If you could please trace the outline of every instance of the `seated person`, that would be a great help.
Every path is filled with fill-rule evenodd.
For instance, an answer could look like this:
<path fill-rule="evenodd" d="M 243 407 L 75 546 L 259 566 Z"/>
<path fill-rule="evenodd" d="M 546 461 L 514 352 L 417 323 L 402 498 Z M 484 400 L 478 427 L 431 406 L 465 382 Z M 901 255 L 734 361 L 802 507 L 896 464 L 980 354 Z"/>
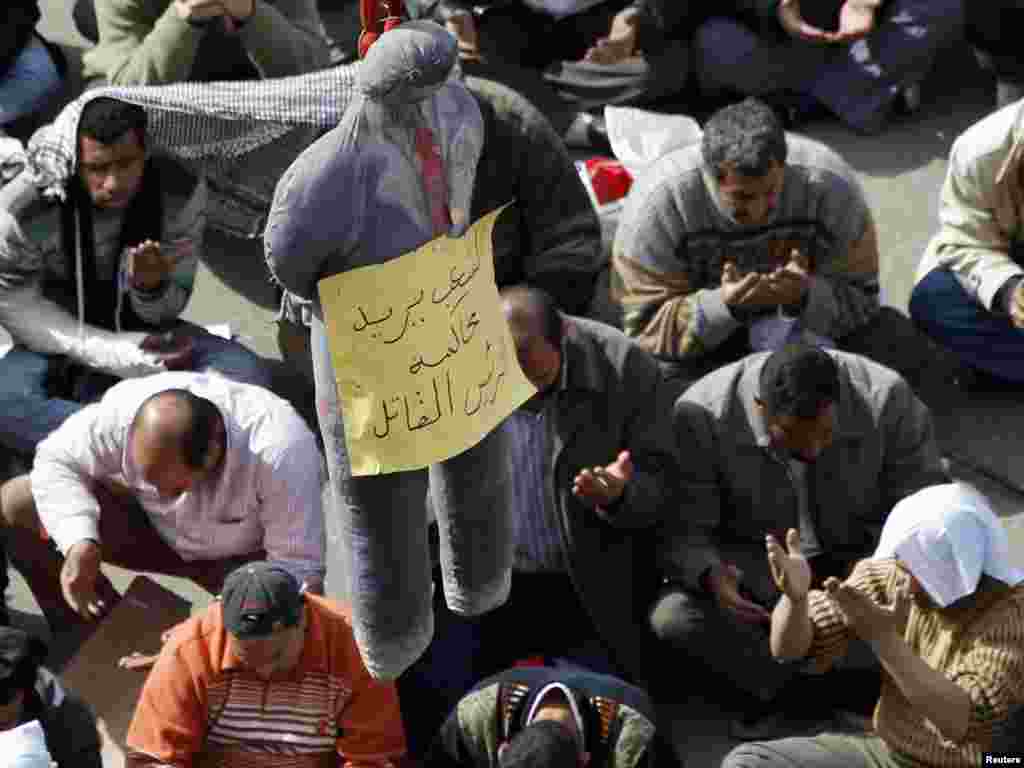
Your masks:
<path fill-rule="evenodd" d="M 39 446 L 31 474 L 12 479 L 0 487 L 0 530 L 13 566 L 22 573 L 54 634 L 69 631 L 87 634 L 90 620 L 104 613 L 120 597 L 99 569 L 104 561 L 130 569 L 186 577 L 216 595 L 226 574 L 243 562 L 266 559 L 282 563 L 312 592 L 323 592 L 325 541 L 321 496 L 321 459 L 315 437 L 290 405 L 263 388 L 237 383 L 215 374 L 169 373 L 116 384 L 101 401 L 77 412 Z"/>
<path fill-rule="evenodd" d="M 194 765 L 309 768 L 353 766 L 392 768 L 404 757 L 405 747 L 395 686 L 373 679 L 363 665 L 354 640 L 347 607 L 304 592 L 291 573 L 272 563 L 252 563 L 229 574 L 219 598 L 202 613 L 175 627 L 145 682 L 126 739 L 128 768 L 188 768 Z"/>
<path fill-rule="evenodd" d="M 52 98 L 62 85 L 64 63 L 34 30 L 41 16 L 37 0 L 8 0 L 4 14 L 4 22 L 0 27 L 0 136 L 10 129 L 13 122 L 34 114 Z"/>
<path fill-rule="evenodd" d="M 84 703 L 64 688 L 56 677 L 42 665 L 48 650 L 39 639 L 19 629 L 0 627 L 0 733 L 35 720 L 41 725 L 48 752 L 57 768 L 102 768 L 101 746 L 94 716 Z"/>
<path fill-rule="evenodd" d="M 1022 160 L 1024 104 L 1016 103 L 997 111 L 969 128 L 954 142 L 939 205 L 940 228 L 927 247 L 919 265 L 909 307 L 912 318 L 920 328 L 942 346 L 953 352 L 967 368 L 1015 385 L 1024 381 L 1024 368 L 1019 364 L 1024 347 L 1024 252 L 1024 164 Z"/>
<path fill-rule="evenodd" d="M 749 99 L 716 112 L 705 125 L 701 143 L 670 152 L 637 181 L 628 197 L 613 247 L 614 291 L 622 304 L 624 330 L 662 361 L 667 374 L 689 381 L 754 349 L 774 348 L 772 326 L 789 323 L 842 345 L 879 316 L 878 245 L 872 214 L 853 170 L 834 151 L 810 139 L 786 133 L 775 113 L 761 101 Z"/>
<path fill-rule="evenodd" d="M 91 85 L 158 85 L 187 81 L 241 80 L 282 77 L 314 71 L 329 65 L 328 43 L 315 0 L 85 0 L 78 0 L 74 15 L 85 37 L 90 37 L 92 21 L 97 29 L 91 39 L 98 44 L 83 54 L 83 78 Z"/>
<path fill-rule="evenodd" d="M 443 22 L 458 39 L 463 68 L 468 74 L 501 81 L 515 88 L 537 104 L 569 144 L 609 149 L 603 117 L 588 112 L 610 104 L 635 104 L 651 102 L 683 90 L 689 81 L 690 57 L 688 41 L 679 34 L 683 12 L 664 0 L 527 0 L 508 2 L 492 0 L 474 4 L 460 0 L 433 0 L 431 12 L 436 21 Z"/>
<path fill-rule="evenodd" d="M 965 3 L 966 25 L 966 39 L 971 43 L 980 62 L 984 68 L 992 71 L 996 80 L 996 108 L 1000 109 L 1024 97 L 1024 63 L 1021 59 L 1014 32 L 1024 24 L 1024 0 L 989 0 L 984 3 Z"/>
<path fill-rule="evenodd" d="M 244 347 L 177 320 L 191 294 L 205 227 L 206 185 L 168 157 L 146 151 L 146 113 L 139 107 L 104 97 L 86 102 L 77 129 L 77 172 L 66 185 L 66 200 L 59 204 L 45 199 L 28 173 L 21 174 L 0 190 L 0 322 L 12 336 L 16 346 L 0 361 L 0 447 L 30 456 L 40 441 L 116 379 L 142 376 L 171 368 L 212 369 L 241 381 L 262 385 L 270 384 L 270 366 Z M 176 338 L 169 340 L 161 334 L 172 329 Z"/>
<path fill-rule="evenodd" d="M 418 758 L 436 731 L 441 718 L 473 683 L 532 653 L 567 658 L 592 669 L 646 678 L 650 639 L 637 631 L 635 618 L 653 596 L 655 578 L 643 529 L 654 527 L 671 507 L 673 497 L 671 440 L 656 363 L 618 330 L 586 319 L 563 315 L 547 293 L 522 286 L 502 290 L 503 308 L 525 375 L 540 391 L 502 423 L 512 446 L 514 553 L 511 595 L 505 604 L 479 617 L 462 618 L 446 607 L 439 583 L 434 593 L 435 636 L 426 653 L 398 679 L 411 754 Z M 543 630 L 525 635 L 518 629 L 530 623 L 540 603 L 548 607 Z"/>
<path fill-rule="evenodd" d="M 727 91 L 762 97 L 792 108 L 798 115 L 824 106 L 855 131 L 871 134 L 882 130 L 894 109 L 913 111 L 920 106 L 920 83 L 930 70 L 939 51 L 962 33 L 963 0 L 804 0 L 743 0 L 719 5 L 713 16 L 698 28 L 694 42 L 697 77 L 702 90 L 709 92 Z"/>
<path fill-rule="evenodd" d="M 1006 531 L 984 497 L 969 486 L 943 485 L 921 490 L 892 509 L 873 557 L 859 562 L 847 579 L 828 578 L 820 590 L 809 590 L 813 568 L 802 552 L 799 533 L 792 529 L 786 534 L 786 546 L 770 535 L 765 542 L 771 570 L 782 595 L 770 618 L 772 654 L 780 660 L 805 660 L 816 670 L 826 670 L 845 655 L 852 639 L 860 638 L 870 647 L 883 669 L 882 691 L 874 711 L 873 732 L 861 734 L 824 733 L 817 736 L 747 744 L 734 749 L 722 762 L 722 768 L 769 768 L 798 765 L 808 768 L 860 768 L 907 765 L 963 767 L 985 765 L 981 754 L 993 748 L 993 737 L 1024 697 L 1024 573 L 1010 566 Z"/>
<path fill-rule="evenodd" d="M 819 577 L 844 576 L 855 561 L 872 551 L 889 510 L 904 497 L 924 487 L 945 481 L 928 409 L 896 373 L 863 357 L 801 345 L 788 345 L 773 353 L 753 355 L 712 373 L 693 385 L 677 402 L 675 416 L 680 464 L 686 456 L 692 474 L 695 460 L 705 455 L 703 484 L 698 477 L 686 487 L 702 491 L 696 502 L 683 499 L 676 526 L 662 535 L 660 564 L 666 582 L 649 615 L 653 631 L 673 654 L 683 654 L 742 692 L 748 703 L 735 732 L 751 732 L 768 724 L 765 718 L 799 670 L 774 662 L 768 649 L 768 613 L 779 596 L 762 553 L 765 533 L 780 537 L 797 519 L 804 550 Z"/>
<path fill-rule="evenodd" d="M 618 679 L 582 669 L 512 668 L 481 682 L 458 703 L 441 728 L 425 762 L 425 768 L 514 768 L 518 766 L 538 768 L 650 768 L 658 764 L 654 707 L 644 691 Z"/>

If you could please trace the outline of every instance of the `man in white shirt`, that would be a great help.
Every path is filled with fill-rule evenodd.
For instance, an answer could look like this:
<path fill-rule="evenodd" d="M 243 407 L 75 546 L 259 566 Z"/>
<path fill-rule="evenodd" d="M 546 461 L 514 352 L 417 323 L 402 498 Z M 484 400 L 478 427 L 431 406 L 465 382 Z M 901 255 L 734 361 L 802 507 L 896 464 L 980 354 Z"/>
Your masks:
<path fill-rule="evenodd" d="M 217 375 L 178 372 L 125 381 L 110 389 L 103 399 L 73 415 L 38 447 L 32 474 L 14 478 L 0 487 L 1 532 L 14 566 L 22 573 L 54 632 L 77 627 L 104 613 L 119 596 L 99 570 L 103 561 L 127 568 L 187 577 L 216 594 L 226 574 L 246 561 L 267 559 L 283 565 L 309 591 L 321 593 L 324 575 L 325 534 L 321 503 L 321 461 L 315 437 L 289 404 L 261 387 L 238 383 Z"/>

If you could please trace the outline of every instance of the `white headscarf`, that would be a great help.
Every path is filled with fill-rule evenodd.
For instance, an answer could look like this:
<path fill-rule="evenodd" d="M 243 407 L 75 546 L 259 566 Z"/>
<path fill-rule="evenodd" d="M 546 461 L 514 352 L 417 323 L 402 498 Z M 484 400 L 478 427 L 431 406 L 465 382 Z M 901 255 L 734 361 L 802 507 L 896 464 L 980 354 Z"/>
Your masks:
<path fill-rule="evenodd" d="M 1024 582 L 1024 572 L 1010 565 L 1008 536 L 1002 523 L 992 510 L 987 498 L 969 485 L 954 483 L 925 488 L 900 501 L 892 510 L 882 531 L 875 558 L 899 558 L 938 606 L 945 607 L 974 592 L 983 573 L 1012 586 Z"/>
<path fill-rule="evenodd" d="M 45 736 L 41 726 L 38 720 L 34 720 L 7 731 L 0 731 L 0 768 L 51 768 L 52 759 L 46 745 Z"/>

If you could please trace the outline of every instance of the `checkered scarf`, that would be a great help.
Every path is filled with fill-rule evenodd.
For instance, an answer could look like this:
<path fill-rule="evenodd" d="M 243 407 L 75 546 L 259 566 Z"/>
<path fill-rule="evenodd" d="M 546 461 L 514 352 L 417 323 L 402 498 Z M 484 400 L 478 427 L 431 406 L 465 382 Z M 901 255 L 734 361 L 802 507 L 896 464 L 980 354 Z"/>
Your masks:
<path fill-rule="evenodd" d="M 205 176 L 210 192 L 209 224 L 229 234 L 249 238 L 261 237 L 277 180 L 299 153 L 323 132 L 338 125 L 355 93 L 356 63 L 293 77 L 256 81 L 175 84 L 162 86 L 106 87 L 88 91 L 65 108 L 54 122 L 37 131 L 27 146 L 27 171 L 44 197 L 64 200 L 66 182 L 75 172 L 78 122 L 84 104 L 103 95 L 142 106 L 148 113 L 147 147 L 175 156 L 195 172 Z"/>

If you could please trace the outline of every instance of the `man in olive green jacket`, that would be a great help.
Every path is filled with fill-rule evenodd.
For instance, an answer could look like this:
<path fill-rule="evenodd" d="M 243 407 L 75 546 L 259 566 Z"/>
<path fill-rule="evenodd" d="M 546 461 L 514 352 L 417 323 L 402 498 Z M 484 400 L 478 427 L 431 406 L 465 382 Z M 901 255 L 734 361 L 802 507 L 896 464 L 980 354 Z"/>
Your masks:
<path fill-rule="evenodd" d="M 315 0 L 122 0 L 94 0 L 98 45 L 83 55 L 83 75 L 88 84 L 157 85 L 187 81 L 239 80 L 297 75 L 321 69 L 329 64 L 329 47 Z"/>

